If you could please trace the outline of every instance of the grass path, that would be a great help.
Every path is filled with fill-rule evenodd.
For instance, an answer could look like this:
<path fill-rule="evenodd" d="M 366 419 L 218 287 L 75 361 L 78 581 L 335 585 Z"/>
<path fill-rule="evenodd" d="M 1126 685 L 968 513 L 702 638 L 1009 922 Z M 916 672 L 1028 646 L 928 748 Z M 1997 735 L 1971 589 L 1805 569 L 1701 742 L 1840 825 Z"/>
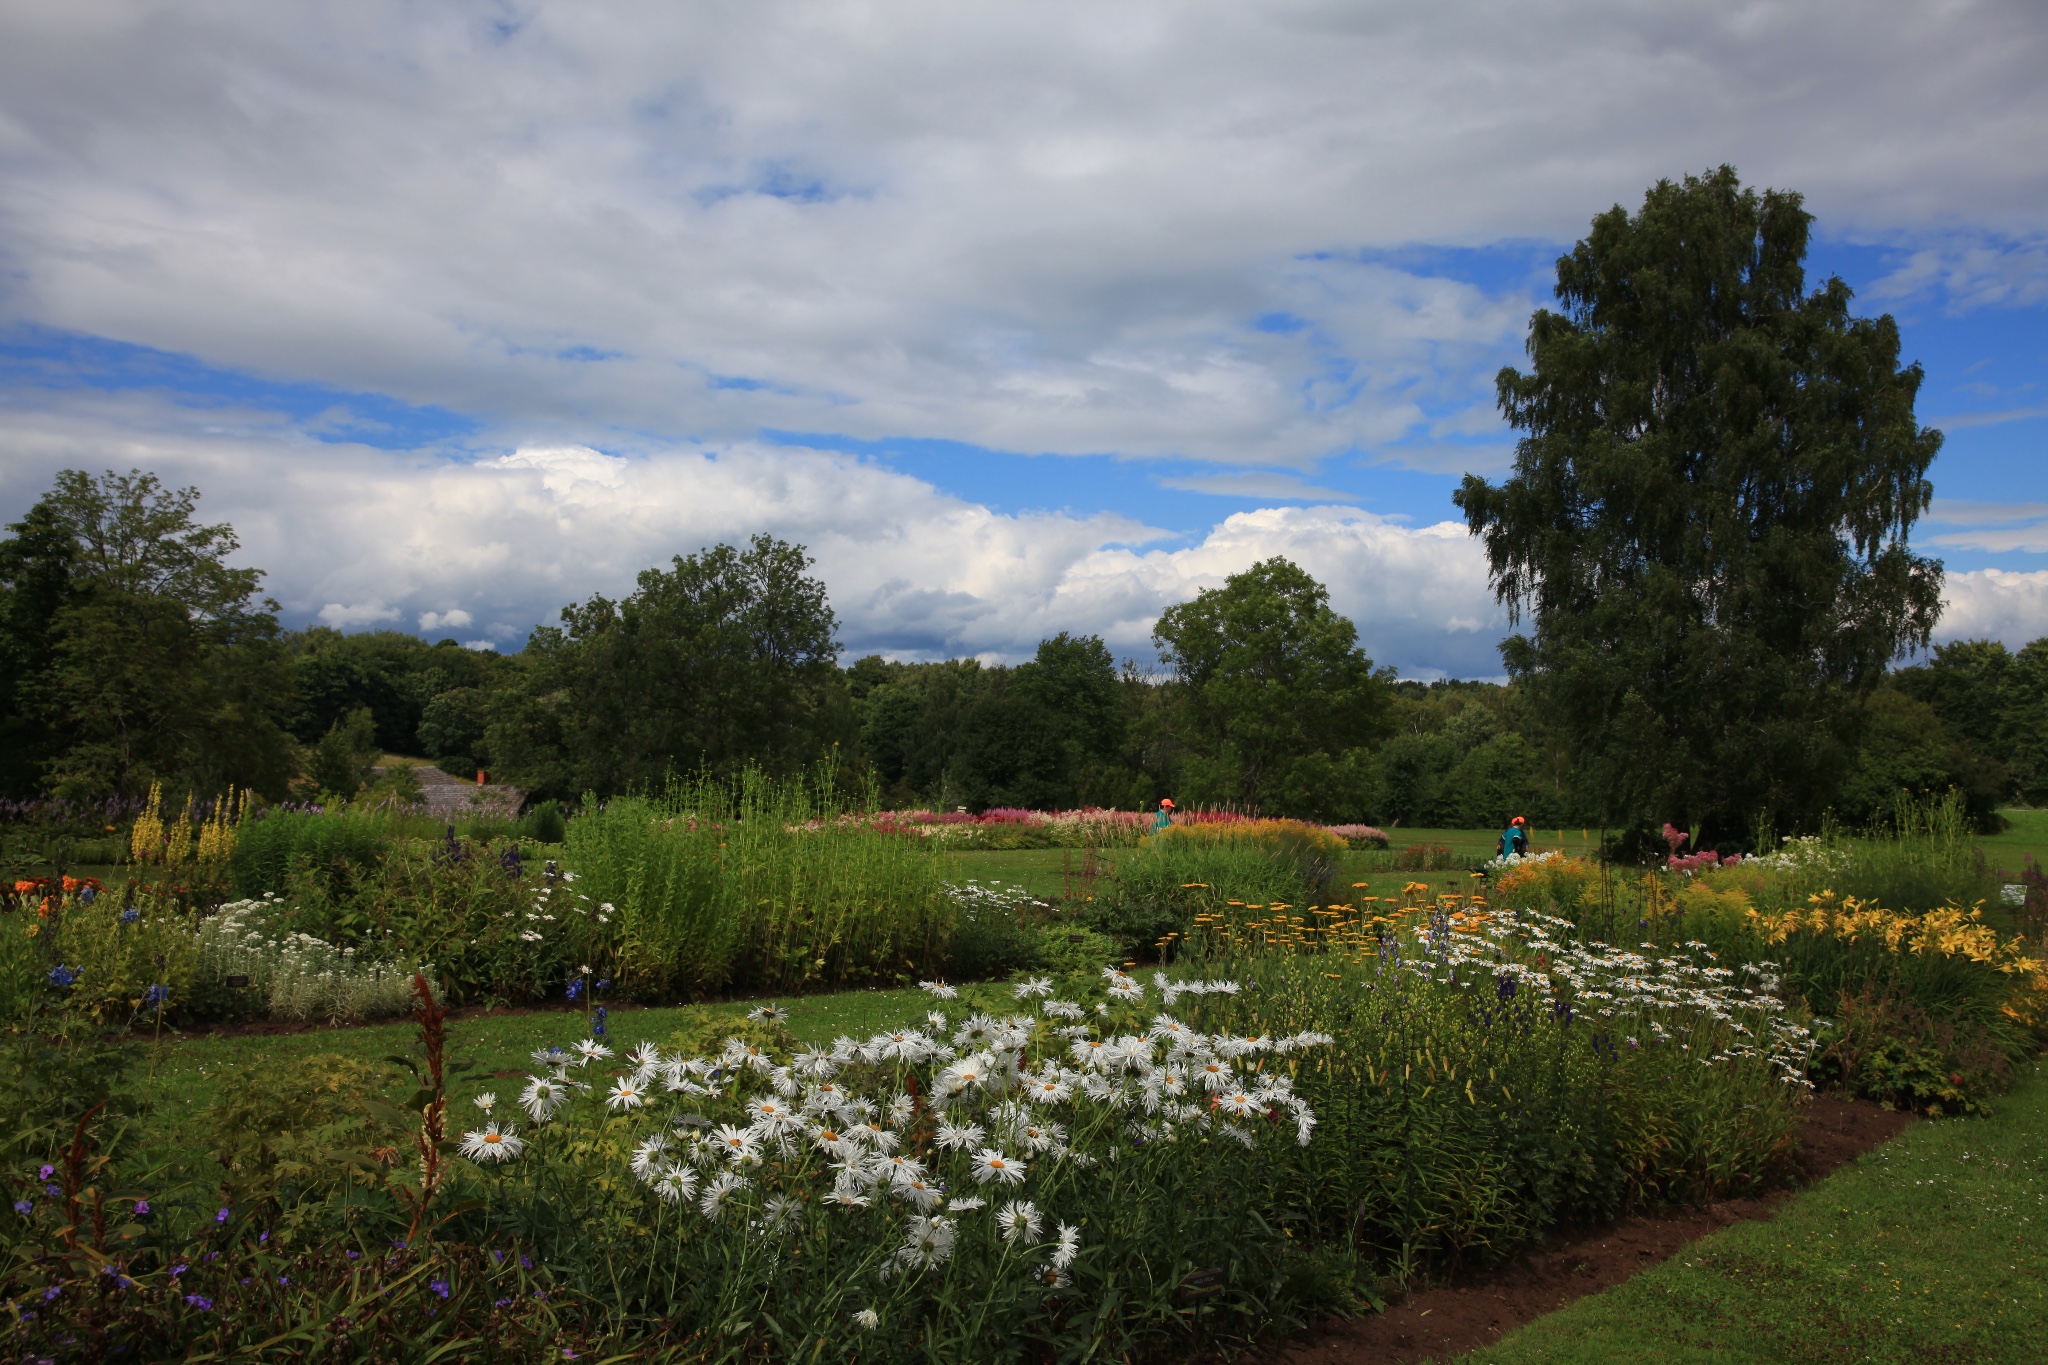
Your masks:
<path fill-rule="evenodd" d="M 2048 1063 L 2036 1061 L 1991 1117 L 1922 1123 L 1799 1196 L 1768 1222 L 1743 1224 L 1705 1238 L 1662 1266 L 1604 1294 L 1582 1300 L 1461 1359 L 1462 1365 L 1630 1365 L 1645 1361 L 1734 1365 L 1830 1365 L 1866 1362 L 2037 1364 L 2048 1359 Z"/>

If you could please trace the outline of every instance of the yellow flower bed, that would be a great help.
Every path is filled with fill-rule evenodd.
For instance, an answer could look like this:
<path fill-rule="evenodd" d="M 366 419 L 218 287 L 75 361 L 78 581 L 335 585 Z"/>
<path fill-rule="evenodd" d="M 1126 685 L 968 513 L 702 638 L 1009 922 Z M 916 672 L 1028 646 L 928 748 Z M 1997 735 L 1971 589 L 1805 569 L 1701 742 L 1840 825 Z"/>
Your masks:
<path fill-rule="evenodd" d="M 1809 908 L 1774 914 L 1748 910 L 1748 921 L 1763 943 L 1776 946 L 1798 935 L 1833 938 L 1852 943 L 1875 942 L 1891 953 L 1964 959 L 1988 966 L 2013 979 L 2014 990 L 2004 1012 L 2030 1028 L 2048 1021 L 2048 968 L 2024 938 L 2001 939 L 1995 929 L 1983 920 L 1981 905 L 1966 909 L 1953 903 L 1919 914 L 1898 912 L 1852 897 L 1838 897 L 1830 890 L 1809 897 Z"/>

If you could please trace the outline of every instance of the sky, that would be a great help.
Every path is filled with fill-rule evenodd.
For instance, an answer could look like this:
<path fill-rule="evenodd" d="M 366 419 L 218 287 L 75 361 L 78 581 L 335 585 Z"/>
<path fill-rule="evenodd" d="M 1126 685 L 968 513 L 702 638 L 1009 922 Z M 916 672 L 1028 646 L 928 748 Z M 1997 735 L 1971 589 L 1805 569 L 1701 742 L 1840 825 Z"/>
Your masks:
<path fill-rule="evenodd" d="M 572 600 L 630 592 L 636 573 L 712 544 L 767 532 L 809 547 L 851 657 L 1022 659 L 1053 631 L 1093 632 L 1145 665 L 1158 612 L 1267 556 L 1287 555 L 1323 581 L 1374 659 L 1410 677 L 1497 677 L 1506 618 L 1449 495 L 1466 472 L 1499 479 L 1514 456 L 1492 392 L 1554 284 L 1554 262 L 1609 205 L 1637 206 L 1651 183 L 1732 163 L 1749 184 L 1801 191 L 1816 221 L 1808 278 L 1842 277 L 1866 314 L 1891 313 L 1925 377 L 1917 412 L 1947 437 L 1913 544 L 1948 565 L 1942 638 L 2048 636 L 2048 55 L 2048 11 L 2035 0 L 1854 0 L 1676 5 L 1639 0 L 912 3 L 261 3 L 14 0 L 0 11 L 0 520 L 16 520 L 64 469 L 145 469 L 202 491 L 202 518 L 231 522 L 289 626 L 396 629 L 510 651 Z"/>

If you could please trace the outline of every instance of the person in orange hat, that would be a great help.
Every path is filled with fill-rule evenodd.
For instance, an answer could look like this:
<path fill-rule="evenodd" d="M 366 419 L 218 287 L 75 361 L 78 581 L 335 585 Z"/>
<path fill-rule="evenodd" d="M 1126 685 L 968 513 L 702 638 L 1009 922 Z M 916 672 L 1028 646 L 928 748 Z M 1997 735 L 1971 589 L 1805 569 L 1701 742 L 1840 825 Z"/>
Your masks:
<path fill-rule="evenodd" d="M 1169 798 L 1161 798 L 1154 826 L 1155 833 L 1166 830 L 1170 826 L 1175 803 Z"/>
<path fill-rule="evenodd" d="M 1513 818 L 1501 836 L 1500 849 L 1502 858 L 1512 855 L 1526 856 L 1528 849 L 1527 822 L 1525 817 L 1518 815 Z"/>

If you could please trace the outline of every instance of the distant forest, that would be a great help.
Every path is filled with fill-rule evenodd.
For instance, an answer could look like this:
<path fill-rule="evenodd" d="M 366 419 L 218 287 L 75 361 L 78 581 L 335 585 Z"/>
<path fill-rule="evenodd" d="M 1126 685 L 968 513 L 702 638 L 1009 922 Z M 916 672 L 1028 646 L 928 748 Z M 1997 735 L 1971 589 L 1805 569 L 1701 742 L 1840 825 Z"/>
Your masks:
<path fill-rule="evenodd" d="M 195 492 L 166 490 L 150 475 L 67 476 L 0 543 L 0 785 L 10 799 L 136 797 L 156 781 L 206 794 L 233 783 L 273 799 L 357 794 L 381 752 L 421 756 L 464 778 L 481 769 L 546 799 L 654 788 L 676 772 L 793 771 L 834 755 L 842 782 L 871 787 L 890 805 L 950 808 L 1207 805 L 1386 826 L 1476 826 L 1522 814 L 1540 826 L 1617 825 L 1683 813 L 1620 809 L 1578 778 L 1569 744 L 1524 682 L 1410 681 L 1375 665 L 1320 583 L 1282 558 L 1259 564 L 1161 617 L 1157 661 L 1118 660 L 1095 635 L 1055 634 L 1025 663 L 844 661 L 828 599 L 801 548 L 767 538 L 709 549 L 642 574 L 632 594 L 577 603 L 510 656 L 390 631 L 282 630 L 253 570 L 226 569 L 233 531 L 194 520 Z M 1959 789 L 1983 820 L 2002 804 L 2048 801 L 2048 638 L 2015 652 L 1988 640 L 1946 644 L 1843 703 L 1854 741 L 1836 758 L 1823 808 L 1772 812 L 1782 830 L 1831 814 L 1850 824 L 1881 819 L 1899 793 Z"/>

